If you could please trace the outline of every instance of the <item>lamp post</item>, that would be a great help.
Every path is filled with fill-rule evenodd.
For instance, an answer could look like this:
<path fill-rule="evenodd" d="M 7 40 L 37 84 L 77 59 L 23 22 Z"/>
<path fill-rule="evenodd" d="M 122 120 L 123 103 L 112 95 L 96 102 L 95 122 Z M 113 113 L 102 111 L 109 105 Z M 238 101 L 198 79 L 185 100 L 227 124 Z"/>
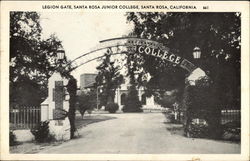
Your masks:
<path fill-rule="evenodd" d="M 65 52 L 63 48 L 61 47 L 59 48 L 58 48 L 56 52 L 57 56 L 57 60 L 60 64 L 61 66 L 61 63 L 65 56 Z"/>
<path fill-rule="evenodd" d="M 197 60 L 198 59 L 200 59 L 201 55 L 201 49 L 199 47 L 195 47 L 193 50 L 193 58 Z"/>
<path fill-rule="evenodd" d="M 193 57 L 196 62 L 196 64 L 199 68 L 200 64 L 198 63 L 201 57 L 201 49 L 200 48 L 196 46 L 193 50 Z"/>
<path fill-rule="evenodd" d="M 62 62 L 65 57 L 65 52 L 63 48 L 61 47 L 59 47 L 56 52 L 57 56 L 57 64 L 59 64 L 58 70 L 61 74 L 62 72 Z"/>

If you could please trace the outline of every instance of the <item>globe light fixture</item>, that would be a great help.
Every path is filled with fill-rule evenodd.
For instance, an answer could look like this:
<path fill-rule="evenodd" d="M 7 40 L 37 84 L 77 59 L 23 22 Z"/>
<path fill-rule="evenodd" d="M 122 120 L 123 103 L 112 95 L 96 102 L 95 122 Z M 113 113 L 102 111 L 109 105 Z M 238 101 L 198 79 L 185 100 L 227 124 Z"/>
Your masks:
<path fill-rule="evenodd" d="M 196 59 L 200 59 L 201 57 L 201 49 L 199 47 L 195 47 L 193 50 L 193 58 Z"/>
<path fill-rule="evenodd" d="M 63 72 L 62 63 L 65 56 L 65 52 L 63 48 L 61 47 L 59 47 L 56 52 L 57 56 L 56 60 L 57 58 L 57 62 L 56 62 L 58 66 L 58 70 L 57 68 L 58 72 L 62 73 Z"/>
<path fill-rule="evenodd" d="M 56 52 L 57 52 L 57 59 L 58 61 L 62 61 L 63 60 L 65 56 L 65 52 L 63 48 L 59 48 Z"/>

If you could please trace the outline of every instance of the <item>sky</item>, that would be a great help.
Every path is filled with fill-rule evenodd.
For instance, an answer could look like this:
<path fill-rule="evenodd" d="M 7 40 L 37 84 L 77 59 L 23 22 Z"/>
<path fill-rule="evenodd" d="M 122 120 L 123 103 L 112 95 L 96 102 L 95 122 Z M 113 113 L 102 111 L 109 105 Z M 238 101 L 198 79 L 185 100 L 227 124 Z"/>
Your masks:
<path fill-rule="evenodd" d="M 59 13 L 51 12 L 41 12 L 41 24 L 43 31 L 43 37 L 48 38 L 51 34 L 55 33 L 60 40 L 61 40 L 67 57 L 71 60 L 89 51 L 94 47 L 102 40 L 111 38 L 120 37 L 129 33 L 133 29 L 133 24 L 127 23 L 126 18 L 124 12 L 114 12 L 116 13 L 108 12 L 100 12 L 102 13 L 94 12 L 64 12 L 66 13 L 58 12 Z M 79 81 L 80 75 L 84 73 L 95 73 L 98 62 L 95 61 L 84 65 L 78 68 L 72 72 L 73 76 Z"/>

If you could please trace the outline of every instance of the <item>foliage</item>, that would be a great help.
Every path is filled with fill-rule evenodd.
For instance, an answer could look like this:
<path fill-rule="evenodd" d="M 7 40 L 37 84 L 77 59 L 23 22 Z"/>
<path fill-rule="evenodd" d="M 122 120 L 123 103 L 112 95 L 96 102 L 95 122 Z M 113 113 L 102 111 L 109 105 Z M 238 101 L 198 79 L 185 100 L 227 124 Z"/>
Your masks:
<path fill-rule="evenodd" d="M 13 131 L 10 131 L 9 134 L 9 145 L 12 146 L 16 145 L 17 144 L 16 137 Z"/>
<path fill-rule="evenodd" d="M 241 138 L 241 125 L 239 121 L 231 121 L 233 122 L 229 122 L 225 124 L 222 126 L 223 130 L 223 133 L 222 138 L 226 140 L 237 141 L 239 141 Z"/>
<path fill-rule="evenodd" d="M 167 122 L 172 123 L 178 123 L 177 120 L 175 120 L 174 112 L 173 114 L 172 111 L 167 111 L 169 112 L 164 112 L 164 114 L 167 120 Z"/>
<path fill-rule="evenodd" d="M 46 39 L 42 39 L 41 35 L 42 33 L 42 29 L 40 25 L 40 15 L 35 12 L 10 12 L 10 55 L 9 59 L 10 67 L 10 101 L 11 105 L 15 104 L 20 105 L 39 105 L 47 95 L 47 80 L 51 75 L 54 71 L 59 69 L 56 63 L 56 52 L 58 48 L 62 46 L 61 41 L 54 35 L 50 35 L 50 37 Z M 66 57 L 62 62 L 63 65 L 65 65 L 67 61 Z M 34 99 L 26 99 L 32 97 Z"/>
<path fill-rule="evenodd" d="M 54 139 L 54 137 L 50 134 L 49 127 L 49 121 L 43 121 L 45 122 L 40 122 L 35 128 L 31 129 L 31 132 L 34 136 L 36 141 L 40 143 L 53 141 Z"/>
<path fill-rule="evenodd" d="M 111 102 L 107 104 L 107 111 L 109 111 L 109 113 L 115 113 L 119 108 L 119 107 L 117 103 L 113 103 Z"/>
<path fill-rule="evenodd" d="M 174 12 L 176 13 L 142 12 L 131 12 L 127 14 L 127 20 L 135 25 L 133 34 L 139 37 L 155 40 L 170 48 L 170 51 L 193 62 L 192 53 L 195 46 L 200 47 L 202 52 L 201 63 L 198 64 L 209 76 L 215 84 L 214 88 L 216 91 L 214 96 L 218 98 L 220 104 L 236 104 L 239 108 L 240 96 L 240 52 L 241 44 L 240 13 L 183 13 Z M 141 55 L 141 59 L 138 60 L 145 72 L 151 74 L 151 79 L 146 84 L 147 90 L 154 94 L 155 94 L 154 89 L 170 90 L 178 88 L 182 90 L 184 89 L 185 72 L 177 66 L 175 66 L 169 62 L 147 55 Z"/>
<path fill-rule="evenodd" d="M 181 123 L 181 121 L 183 118 L 182 112 L 180 106 L 180 100 L 178 98 L 178 94 L 181 93 L 177 90 L 171 90 L 173 91 L 168 91 L 162 94 L 161 96 L 157 97 L 156 97 L 155 101 L 160 105 L 165 108 L 169 108 L 169 111 L 171 111 L 171 113 L 166 114 L 168 118 L 168 120 L 172 123 Z"/>
<path fill-rule="evenodd" d="M 106 106 L 108 102 L 113 102 L 114 100 L 115 95 L 115 91 L 123 82 L 123 76 L 120 74 L 119 69 L 120 71 L 120 66 L 118 65 L 116 65 L 116 60 L 111 60 L 111 56 L 109 53 L 105 53 L 105 56 L 101 63 L 96 69 L 99 71 L 97 76 L 96 79 L 96 86 L 101 86 L 102 91 L 100 95 L 101 104 L 99 105 L 104 106 Z"/>
<path fill-rule="evenodd" d="M 77 98 L 78 105 L 78 109 L 77 109 L 81 114 L 83 119 L 84 113 L 88 110 L 93 110 L 96 106 L 96 91 L 94 90 L 89 90 L 91 91 L 82 92 Z"/>
<path fill-rule="evenodd" d="M 172 95 L 165 94 L 161 97 L 160 98 L 157 102 L 159 104 L 163 107 L 168 108 L 172 108 L 174 103 L 175 103 L 175 97 Z"/>
<path fill-rule="evenodd" d="M 200 137 L 198 138 L 208 137 L 209 135 L 208 126 L 207 122 L 203 119 L 192 119 L 191 123 L 185 128 L 185 133 L 187 137 Z M 199 120 L 199 124 L 197 121 L 195 120 Z"/>
<path fill-rule="evenodd" d="M 142 112 L 141 106 L 142 108 L 142 103 L 140 102 L 137 89 L 139 84 L 140 83 L 136 80 L 136 76 L 140 77 L 140 74 L 136 74 L 137 71 L 140 70 L 140 64 L 138 64 L 140 57 L 140 56 L 133 53 L 128 53 L 127 58 L 126 64 L 127 70 L 127 75 L 129 78 L 130 87 L 128 89 L 128 94 L 126 98 L 124 106 L 122 110 L 124 111 L 122 112 Z"/>
<path fill-rule="evenodd" d="M 205 78 L 204 78 L 197 81 L 195 86 L 187 86 L 184 93 L 184 98 L 182 103 L 182 107 L 185 112 L 186 110 L 186 118 L 184 123 L 186 127 L 186 128 L 190 126 L 191 123 L 193 118 L 203 119 L 207 122 L 209 131 L 210 137 L 215 138 L 219 137 L 221 134 L 220 121 L 221 115 L 221 111 L 218 105 L 217 100 L 214 96 L 214 89 L 213 85 L 214 85 L 209 79 Z"/>
<path fill-rule="evenodd" d="M 159 94 L 157 98 L 157 95 L 155 98 L 157 99 L 155 99 L 157 103 L 163 107 L 168 108 L 173 108 L 173 104 L 179 101 L 177 98 L 178 94 L 177 96 L 178 91 L 176 90 L 171 90 L 173 91 L 169 91 Z"/>

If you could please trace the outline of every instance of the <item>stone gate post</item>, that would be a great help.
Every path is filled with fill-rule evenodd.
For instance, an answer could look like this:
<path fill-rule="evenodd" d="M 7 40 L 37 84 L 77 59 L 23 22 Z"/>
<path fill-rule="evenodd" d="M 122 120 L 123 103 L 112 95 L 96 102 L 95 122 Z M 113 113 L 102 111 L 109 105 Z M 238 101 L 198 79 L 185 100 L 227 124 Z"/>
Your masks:
<path fill-rule="evenodd" d="M 56 140 L 69 140 L 70 138 L 70 126 L 69 121 L 67 117 L 66 118 L 64 117 L 66 113 L 69 109 L 69 96 L 65 87 L 63 86 L 67 86 L 68 80 L 64 78 L 60 75 L 61 74 L 56 72 L 49 78 L 48 83 L 48 96 L 46 100 L 41 104 L 41 121 L 43 121 L 50 120 L 49 127 L 50 133 L 54 136 Z"/>

